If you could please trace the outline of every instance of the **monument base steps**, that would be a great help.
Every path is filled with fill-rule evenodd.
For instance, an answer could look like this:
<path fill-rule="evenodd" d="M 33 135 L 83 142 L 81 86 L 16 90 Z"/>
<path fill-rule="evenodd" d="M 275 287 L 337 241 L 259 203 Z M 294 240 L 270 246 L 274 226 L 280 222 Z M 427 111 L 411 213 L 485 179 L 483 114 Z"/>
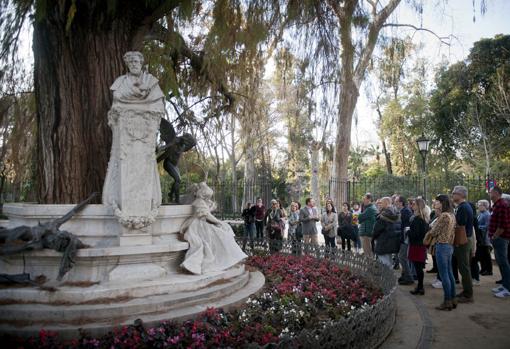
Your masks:
<path fill-rule="evenodd" d="M 148 326 L 155 325 L 162 321 L 169 320 L 182 320 L 191 318 L 210 307 L 221 307 L 226 308 L 242 304 L 249 296 L 263 288 L 265 277 L 259 272 L 249 272 L 244 270 L 244 266 L 237 266 L 222 273 L 218 273 L 214 276 L 175 275 L 174 281 L 175 285 L 173 289 L 169 286 L 168 293 L 148 295 L 136 298 L 120 297 L 115 301 L 111 299 L 107 302 L 96 299 L 96 303 L 66 304 L 50 304 L 36 303 L 6 304 L 0 305 L 0 332 L 23 336 L 37 335 L 41 328 L 51 331 L 57 331 L 62 339 L 74 338 L 78 336 L 80 328 L 95 336 L 99 336 L 106 333 L 116 327 L 133 324 L 136 319 L 140 319 Z M 183 280 L 177 281 L 178 277 L 189 277 L 187 281 Z M 203 282 L 197 282 L 202 276 Z M 164 287 L 154 291 L 162 291 Z"/>

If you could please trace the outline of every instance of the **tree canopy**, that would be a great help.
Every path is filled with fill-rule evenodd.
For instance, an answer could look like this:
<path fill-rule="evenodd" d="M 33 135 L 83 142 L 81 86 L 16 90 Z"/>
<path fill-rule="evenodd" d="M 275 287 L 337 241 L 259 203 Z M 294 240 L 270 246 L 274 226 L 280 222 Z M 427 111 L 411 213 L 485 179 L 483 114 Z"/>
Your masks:
<path fill-rule="evenodd" d="M 451 171 L 458 157 L 468 164 L 464 169 L 477 170 L 482 162 L 484 172 L 496 171 L 508 163 L 508 125 L 510 118 L 508 35 L 477 41 L 466 60 L 438 69 L 433 92 L 427 79 L 433 68 L 420 58 L 419 48 L 412 38 L 397 34 L 399 29 L 426 30 L 418 26 L 398 22 L 394 10 L 403 4 L 421 16 L 424 4 L 419 0 L 346 0 L 340 1 L 304 0 L 159 0 L 129 1 L 107 0 L 0 0 L 0 82 L 12 81 L 19 72 L 20 37 L 29 26 L 33 32 L 34 68 L 25 78 L 33 81 L 26 90 L 23 84 L 14 85 L 10 93 L 2 91 L 1 100 L 24 108 L 9 109 L 10 117 L 2 119 L 2 131 L 18 130 L 12 115 L 30 115 L 33 127 L 30 171 L 41 203 L 77 203 L 93 191 L 101 191 L 112 138 L 105 118 L 111 104 L 110 83 L 125 71 L 121 56 L 127 50 L 141 50 L 144 54 L 148 68 L 159 80 L 167 102 L 168 117 L 178 131 L 192 133 L 199 141 L 196 150 L 183 158 L 183 166 L 194 180 L 209 172 L 216 181 L 231 178 L 233 183 L 242 178 L 252 182 L 260 178 L 284 180 L 296 185 L 302 178 L 335 177 L 344 180 L 353 175 L 359 176 L 372 157 L 371 174 L 384 172 L 407 175 L 417 172 L 415 138 L 423 133 L 436 140 L 438 144 L 430 158 L 432 171 Z M 379 116 L 378 124 L 381 147 L 366 149 L 351 146 L 352 124 L 367 122 L 364 115 L 356 116 L 356 105 L 367 78 L 374 87 L 370 97 Z M 2 148 L 9 160 L 14 156 L 7 146 Z M 345 193 L 336 190 L 334 197 L 341 201 Z M 380 165 L 379 148 L 384 153 L 384 165 Z M 244 186 L 245 198 L 254 196 Z M 487 5 L 481 0 L 482 14 Z"/>
<path fill-rule="evenodd" d="M 509 96 L 510 88 L 508 77 L 510 73 L 510 35 L 498 35 L 491 39 L 483 39 L 475 43 L 467 59 L 441 68 L 436 77 L 436 87 L 432 92 L 430 103 L 433 119 L 433 130 L 439 142 L 439 149 L 447 157 L 452 160 L 460 155 L 463 161 L 469 162 L 473 167 L 482 167 L 485 173 L 497 172 L 501 171 L 508 165 L 504 159 L 509 159 L 510 146 L 508 109 L 504 106 L 505 96 Z"/>

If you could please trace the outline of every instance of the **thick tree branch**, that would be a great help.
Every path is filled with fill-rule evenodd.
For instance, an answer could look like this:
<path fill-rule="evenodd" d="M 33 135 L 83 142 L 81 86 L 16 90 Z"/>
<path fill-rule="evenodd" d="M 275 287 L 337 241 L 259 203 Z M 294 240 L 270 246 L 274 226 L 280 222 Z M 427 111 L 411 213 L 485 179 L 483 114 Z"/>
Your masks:
<path fill-rule="evenodd" d="M 176 57 L 181 56 L 187 58 L 189 61 L 192 69 L 199 74 L 203 75 L 210 84 L 216 87 L 217 91 L 225 97 L 227 101 L 226 109 L 230 108 L 233 104 L 235 99 L 232 92 L 231 93 L 222 81 L 216 81 L 204 63 L 204 51 L 195 52 L 187 45 L 183 37 L 171 27 L 167 29 L 158 23 L 155 23 L 150 31 L 145 34 L 144 39 L 147 40 L 155 40 L 168 43 L 170 39 L 174 52 L 171 56 Z"/>
<path fill-rule="evenodd" d="M 433 35 L 438 39 L 439 39 L 441 43 L 446 45 L 449 46 L 451 45 L 450 39 L 454 36 L 450 35 L 445 37 L 443 36 L 439 36 L 438 34 L 431 30 L 426 28 L 420 27 L 410 24 L 389 23 L 387 23 L 382 26 L 384 27 L 405 27 L 413 29 L 416 31 L 424 31 L 429 33 Z"/>
<path fill-rule="evenodd" d="M 342 49 L 341 58 L 341 69 L 342 73 L 340 78 L 342 84 L 346 86 L 347 84 L 346 78 L 352 76 L 352 72 L 354 59 L 354 47 L 352 37 L 352 18 L 358 1 L 349 1 L 344 6 L 343 11 L 338 12 L 332 7 L 339 6 L 333 1 L 328 1 L 328 3 L 333 9 L 338 16 L 340 37 L 340 41 Z"/>
<path fill-rule="evenodd" d="M 361 56 L 355 69 L 354 76 L 354 81 L 358 89 L 359 89 L 362 80 L 371 57 L 379 36 L 379 33 L 387 19 L 394 10 L 400 4 L 401 0 L 391 0 L 377 15 L 369 26 L 369 30 L 368 35 L 367 42 L 365 46 L 361 52 Z"/>
<path fill-rule="evenodd" d="M 154 26 L 160 26 L 158 21 L 169 14 L 173 10 L 178 7 L 178 1 L 172 1 L 163 1 L 160 5 L 155 8 L 146 16 L 142 19 L 139 26 L 137 31 L 132 40 L 132 45 L 133 49 L 141 50 L 143 46 L 144 39 L 154 28 Z"/>
<path fill-rule="evenodd" d="M 345 12 L 343 8 L 341 8 L 337 0 L 327 0 L 328 6 L 332 9 L 335 14 L 337 18 L 345 18 Z"/>
<path fill-rule="evenodd" d="M 372 9 L 372 16 L 375 18 L 377 14 L 377 6 L 379 2 L 378 0 L 372 1 L 374 0 L 367 0 L 367 2 L 371 5 Z"/>

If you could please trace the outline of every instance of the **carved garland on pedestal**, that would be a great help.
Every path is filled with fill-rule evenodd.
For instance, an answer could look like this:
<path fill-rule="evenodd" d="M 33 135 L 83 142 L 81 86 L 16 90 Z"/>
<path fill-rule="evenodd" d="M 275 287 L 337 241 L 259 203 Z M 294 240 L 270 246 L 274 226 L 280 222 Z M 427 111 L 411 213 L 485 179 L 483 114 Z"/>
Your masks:
<path fill-rule="evenodd" d="M 159 207 L 154 208 L 148 215 L 144 216 L 133 216 L 125 215 L 122 211 L 118 206 L 115 200 L 112 204 L 112 209 L 113 207 L 114 214 L 118 219 L 119 223 L 125 227 L 131 229 L 137 229 L 141 230 L 149 226 L 154 223 L 159 212 Z"/>

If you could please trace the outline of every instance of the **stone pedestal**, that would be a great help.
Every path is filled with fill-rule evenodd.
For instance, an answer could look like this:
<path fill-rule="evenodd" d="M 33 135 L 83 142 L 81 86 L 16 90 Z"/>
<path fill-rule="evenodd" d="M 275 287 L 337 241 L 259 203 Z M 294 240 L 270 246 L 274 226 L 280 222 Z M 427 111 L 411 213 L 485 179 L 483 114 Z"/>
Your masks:
<path fill-rule="evenodd" d="M 152 231 L 151 226 L 158 213 L 158 209 L 161 204 L 161 189 L 155 154 L 156 139 L 163 112 L 153 110 L 144 110 L 133 107 L 113 107 L 108 114 L 109 124 L 113 132 L 110 160 L 103 190 L 103 204 L 111 207 L 121 226 L 119 240 L 121 246 L 140 245 L 152 244 Z"/>

